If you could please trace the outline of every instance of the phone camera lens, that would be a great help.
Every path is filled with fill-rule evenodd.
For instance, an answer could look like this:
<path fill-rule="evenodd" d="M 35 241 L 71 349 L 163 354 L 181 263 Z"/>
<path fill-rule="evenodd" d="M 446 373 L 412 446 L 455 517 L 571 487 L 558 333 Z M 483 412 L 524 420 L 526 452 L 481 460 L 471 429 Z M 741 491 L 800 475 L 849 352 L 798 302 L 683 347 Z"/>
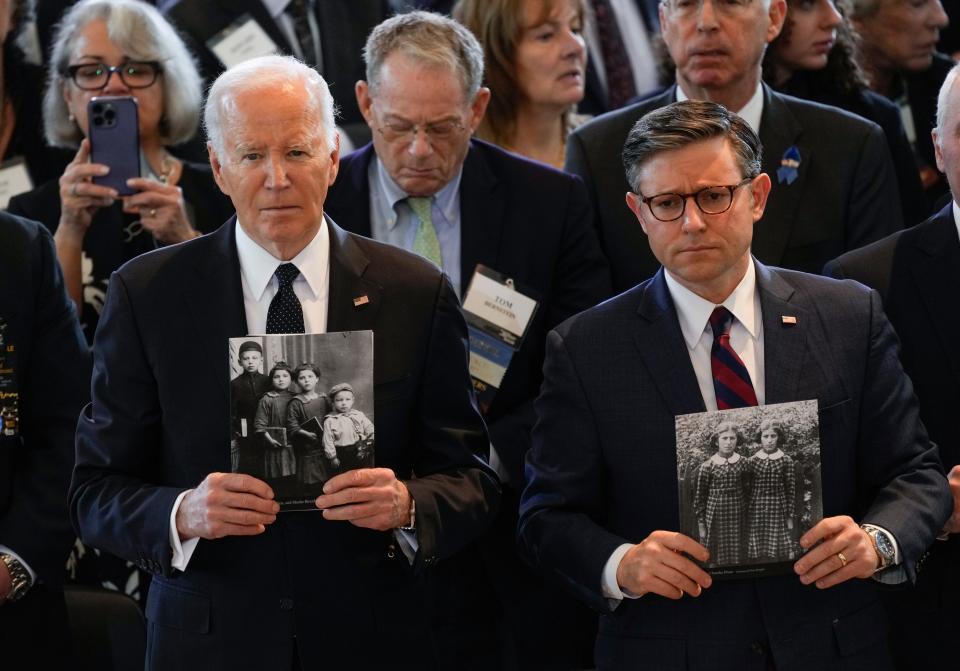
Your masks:
<path fill-rule="evenodd" d="M 101 104 L 97 103 L 92 106 L 92 109 L 95 114 L 101 114 L 103 110 L 103 106 Z"/>
<path fill-rule="evenodd" d="M 115 111 L 112 109 L 107 109 L 104 114 L 104 118 L 108 121 L 112 121 L 115 119 L 116 115 Z"/>

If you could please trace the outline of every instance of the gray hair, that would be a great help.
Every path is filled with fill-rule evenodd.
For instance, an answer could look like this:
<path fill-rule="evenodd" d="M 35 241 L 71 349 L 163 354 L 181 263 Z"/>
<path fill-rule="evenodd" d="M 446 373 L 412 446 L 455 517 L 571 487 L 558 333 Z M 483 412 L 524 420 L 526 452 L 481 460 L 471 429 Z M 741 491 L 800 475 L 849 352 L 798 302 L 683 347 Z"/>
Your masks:
<path fill-rule="evenodd" d="M 394 16 L 375 27 L 368 37 L 363 53 L 366 65 L 366 81 L 374 93 L 380 84 L 380 70 L 386 58 L 395 52 L 400 52 L 419 63 L 448 68 L 458 73 L 467 101 L 472 100 L 482 85 L 484 68 L 483 49 L 471 31 L 452 19 L 436 13 L 421 11 L 414 11 Z"/>
<path fill-rule="evenodd" d="M 168 146 L 187 141 L 196 133 L 202 100 L 202 82 L 191 54 L 175 30 L 154 7 L 138 0 L 83 0 L 68 10 L 57 28 L 50 60 L 50 69 L 43 101 L 44 126 L 47 142 L 54 146 L 77 147 L 83 138 L 82 133 L 70 116 L 63 94 L 63 87 L 68 79 L 66 70 L 82 29 L 91 22 L 101 20 L 105 22 L 109 38 L 129 58 L 141 61 L 157 61 L 162 63 L 163 111 L 160 128 L 161 141 Z"/>
<path fill-rule="evenodd" d="M 851 19 L 857 19 L 869 17 L 877 12 L 882 4 L 882 0 L 850 0 L 849 2 Z"/>
<path fill-rule="evenodd" d="M 686 101 L 674 103 L 650 112 L 637 121 L 627 136 L 622 155 L 627 181 L 634 192 L 639 193 L 639 175 L 644 164 L 660 153 L 719 137 L 724 137 L 730 142 L 743 177 L 755 177 L 760 173 L 762 148 L 759 137 L 742 118 L 716 103 L 700 101 Z"/>
<path fill-rule="evenodd" d="M 223 116 L 224 108 L 232 105 L 231 95 L 238 89 L 251 90 L 274 89 L 285 84 L 303 83 L 313 107 L 319 114 L 327 149 L 335 146 L 337 134 L 334 103 L 327 84 L 320 74 L 292 56 L 265 56 L 244 61 L 221 74 L 211 86 L 204 112 L 204 128 L 208 139 L 219 156 L 223 156 L 225 152 L 223 133 Z"/>
<path fill-rule="evenodd" d="M 936 123 L 935 127 L 939 137 L 945 132 L 944 124 L 947 111 L 949 95 L 955 81 L 960 73 L 960 65 L 954 65 L 945 77 L 938 94 L 936 113 Z"/>

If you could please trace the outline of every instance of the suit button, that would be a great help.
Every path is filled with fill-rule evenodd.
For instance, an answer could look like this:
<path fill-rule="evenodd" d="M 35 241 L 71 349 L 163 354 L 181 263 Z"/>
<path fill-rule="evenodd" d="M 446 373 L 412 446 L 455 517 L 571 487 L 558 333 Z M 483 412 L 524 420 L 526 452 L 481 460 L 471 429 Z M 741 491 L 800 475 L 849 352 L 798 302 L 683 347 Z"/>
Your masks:
<path fill-rule="evenodd" d="M 766 654 L 766 647 L 763 643 L 757 642 L 753 642 L 750 646 L 751 651 L 759 655 L 763 655 Z"/>
<path fill-rule="evenodd" d="M 289 611 L 293 609 L 294 603 L 293 598 L 280 598 L 279 606 L 281 610 L 285 611 Z"/>

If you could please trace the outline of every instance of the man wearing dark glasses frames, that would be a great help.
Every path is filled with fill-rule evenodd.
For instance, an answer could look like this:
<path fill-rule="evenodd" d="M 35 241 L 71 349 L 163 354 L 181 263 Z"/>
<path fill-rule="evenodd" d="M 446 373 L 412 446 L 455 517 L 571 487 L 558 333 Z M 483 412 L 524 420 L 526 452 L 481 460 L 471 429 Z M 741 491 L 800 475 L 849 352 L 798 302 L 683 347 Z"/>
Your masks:
<path fill-rule="evenodd" d="M 662 267 L 651 280 L 569 320 L 550 333 L 521 509 L 519 539 L 533 561 L 602 613 L 595 659 L 599 670 L 646 669 L 710 669 L 891 668 L 884 619 L 874 580 L 893 583 L 915 580 L 919 562 L 953 506 L 935 448 L 920 421 L 916 398 L 899 362 L 896 339 L 876 294 L 861 286 L 763 265 L 751 255 L 752 232 L 764 213 L 772 179 L 760 170 L 760 140 L 747 123 L 718 104 L 686 101 L 647 114 L 631 130 L 623 150 L 628 205 Z M 804 553 L 785 574 L 720 581 L 703 570 L 711 552 L 682 531 L 678 498 L 675 420 L 680 414 L 817 399 L 825 515 L 799 538 Z M 732 388 L 720 365 L 737 374 Z"/>

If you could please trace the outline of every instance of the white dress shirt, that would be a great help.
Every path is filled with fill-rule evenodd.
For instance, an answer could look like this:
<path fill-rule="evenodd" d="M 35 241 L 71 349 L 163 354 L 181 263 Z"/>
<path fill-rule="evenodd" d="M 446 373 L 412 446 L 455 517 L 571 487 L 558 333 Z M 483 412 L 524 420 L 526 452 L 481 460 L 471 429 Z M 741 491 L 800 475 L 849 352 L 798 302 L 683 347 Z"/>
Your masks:
<path fill-rule="evenodd" d="M 248 335 L 266 334 L 266 322 L 270 303 L 279 289 L 279 283 L 274 274 L 279 265 L 286 262 L 276 258 L 249 237 L 238 222 L 234 225 Z M 313 240 L 289 262 L 293 264 L 301 271 L 291 286 L 302 305 L 306 333 L 326 333 L 329 289 L 329 253 L 330 243 L 327 225 L 324 219 Z M 169 538 L 173 552 L 172 567 L 184 571 L 198 543 L 199 537 L 181 541 L 176 528 L 176 514 L 187 491 L 183 491 L 175 501 L 170 515 Z"/>
<path fill-rule="evenodd" d="M 764 101 L 762 83 L 758 80 L 756 88 L 750 99 L 740 110 L 734 112 L 739 116 L 750 126 L 753 131 L 759 135 Z M 677 103 L 691 99 L 689 97 L 678 82 L 676 89 L 676 95 Z"/>

